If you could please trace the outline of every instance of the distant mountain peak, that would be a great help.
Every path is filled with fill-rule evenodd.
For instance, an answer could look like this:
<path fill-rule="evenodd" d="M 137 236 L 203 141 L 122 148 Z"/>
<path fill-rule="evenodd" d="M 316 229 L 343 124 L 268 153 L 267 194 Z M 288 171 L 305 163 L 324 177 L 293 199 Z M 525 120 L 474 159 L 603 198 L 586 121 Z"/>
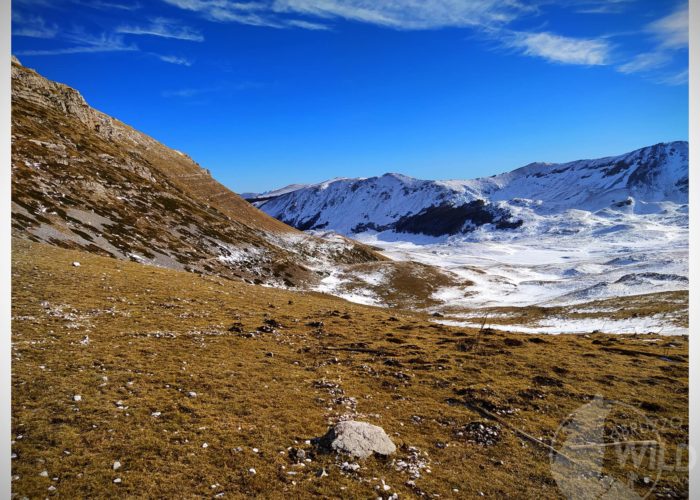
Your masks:
<path fill-rule="evenodd" d="M 416 227 L 422 228 L 419 232 L 434 234 L 435 230 L 427 229 L 433 216 L 436 227 L 450 227 L 446 234 L 474 231 L 477 227 L 488 225 L 497 229 L 508 230 L 520 227 L 519 218 L 514 214 L 521 211 L 523 200 L 530 200 L 531 207 L 541 213 L 576 209 L 596 211 L 631 199 L 648 205 L 629 204 L 631 210 L 650 210 L 648 204 L 664 202 L 688 203 L 688 143 L 684 141 L 657 144 L 617 156 L 563 163 L 534 162 L 507 173 L 478 179 L 441 181 L 423 180 L 392 172 L 376 177 L 350 179 L 342 178 L 297 188 L 280 190 L 251 201 L 264 211 L 289 224 L 302 229 L 331 229 L 347 235 L 370 231 L 410 231 Z M 447 225 L 443 224 L 446 218 L 452 222 Z M 478 200 L 482 205 L 473 205 Z"/>

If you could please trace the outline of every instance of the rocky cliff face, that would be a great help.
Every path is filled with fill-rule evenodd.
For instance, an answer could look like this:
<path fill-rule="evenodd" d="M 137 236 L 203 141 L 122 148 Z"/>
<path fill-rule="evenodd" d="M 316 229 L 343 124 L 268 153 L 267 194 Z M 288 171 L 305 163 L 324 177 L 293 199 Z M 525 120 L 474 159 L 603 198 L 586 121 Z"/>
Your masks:
<path fill-rule="evenodd" d="M 319 268 L 347 263 L 372 262 L 382 259 L 368 248 L 346 239 L 323 240 L 303 234 L 256 209 L 212 178 L 210 174 L 185 154 L 171 149 L 115 119 L 90 107 L 77 90 L 49 80 L 12 59 L 12 180 L 13 236 L 70 248 L 78 248 L 116 258 L 282 286 L 307 286 L 317 281 Z"/>

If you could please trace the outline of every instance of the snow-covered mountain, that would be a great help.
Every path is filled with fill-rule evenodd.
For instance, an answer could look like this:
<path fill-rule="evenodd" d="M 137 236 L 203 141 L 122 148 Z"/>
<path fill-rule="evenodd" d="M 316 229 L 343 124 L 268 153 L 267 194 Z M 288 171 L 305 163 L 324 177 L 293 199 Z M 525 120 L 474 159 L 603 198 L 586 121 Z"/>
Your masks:
<path fill-rule="evenodd" d="M 367 232 L 383 232 L 408 233 L 441 236 L 469 233 L 477 228 L 500 230 L 526 229 L 533 215 L 558 214 L 572 209 L 593 212 L 607 209 L 639 214 L 654 213 L 664 210 L 664 203 L 688 204 L 688 142 L 679 141 L 646 147 L 623 155 L 592 160 L 580 160 L 562 164 L 534 163 L 510 172 L 481 179 L 438 181 L 417 179 L 394 173 L 372 178 L 336 179 L 312 185 L 294 185 L 261 194 L 247 194 L 246 198 L 270 215 L 302 230 L 317 229 L 334 230 L 347 236 Z"/>
<path fill-rule="evenodd" d="M 673 142 L 651 146 L 619 156 L 559 164 L 534 163 L 508 173 L 480 179 L 443 181 L 420 180 L 397 174 L 363 179 L 336 179 L 313 185 L 294 186 L 246 197 L 268 214 L 304 230 L 337 231 L 380 249 L 385 255 L 397 261 L 416 262 L 438 268 L 472 284 L 439 287 L 430 297 L 442 305 L 438 309 L 460 317 L 465 308 L 541 305 L 560 306 L 660 292 L 674 292 L 688 290 L 688 142 Z M 618 325 L 608 317 L 594 329 L 589 318 L 580 318 L 570 324 L 556 318 L 552 319 L 555 331 L 592 331 L 649 331 L 650 323 L 662 325 L 652 331 L 677 332 L 687 331 L 682 316 L 641 318 L 633 324 Z M 344 278 L 340 271 L 322 280 L 321 289 L 356 300 L 350 293 L 337 288 Z M 615 309 L 598 306 L 589 309 L 599 315 L 614 314 Z M 386 284 L 374 274 L 371 281 L 380 288 Z M 547 326 L 533 325 L 535 332 Z"/>

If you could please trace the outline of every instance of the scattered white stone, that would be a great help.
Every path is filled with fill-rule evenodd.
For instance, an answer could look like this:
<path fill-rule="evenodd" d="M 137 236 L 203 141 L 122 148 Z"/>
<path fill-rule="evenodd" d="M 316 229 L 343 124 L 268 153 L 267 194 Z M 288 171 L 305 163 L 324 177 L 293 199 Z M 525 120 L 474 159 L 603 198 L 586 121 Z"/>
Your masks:
<path fill-rule="evenodd" d="M 82 399 L 81 395 L 75 395 L 74 394 L 73 399 L 75 402 L 80 402 Z"/>
<path fill-rule="evenodd" d="M 52 485 L 48 487 L 48 491 L 52 492 L 56 491 L 56 487 Z"/>
<path fill-rule="evenodd" d="M 250 468 L 248 472 L 253 475 L 255 475 L 257 473 L 255 468 Z"/>
<path fill-rule="evenodd" d="M 121 462 L 117 461 L 116 460 L 113 464 L 113 470 L 115 470 L 115 471 L 121 468 L 122 465 Z"/>
<path fill-rule="evenodd" d="M 116 478 L 112 481 L 116 484 L 120 484 L 122 481 L 122 479 L 120 478 Z"/>
<path fill-rule="evenodd" d="M 45 470 L 41 472 L 40 471 L 39 476 L 44 477 L 48 477 L 49 475 L 47 471 Z"/>
<path fill-rule="evenodd" d="M 359 470 L 360 469 L 360 465 L 356 463 L 343 462 L 340 467 L 342 471 L 349 472 L 355 472 Z"/>
<path fill-rule="evenodd" d="M 156 417 L 156 418 L 161 416 L 162 413 L 160 411 L 156 411 L 151 414 L 151 416 Z"/>
<path fill-rule="evenodd" d="M 81 345 L 88 345 L 90 344 L 90 340 L 88 335 L 85 335 L 85 336 L 80 342 Z"/>
<path fill-rule="evenodd" d="M 252 449 L 253 453 L 259 453 L 259 449 L 258 448 L 254 448 Z"/>
<path fill-rule="evenodd" d="M 205 443 L 202 444 L 202 448 L 206 449 L 207 448 L 209 447 L 209 444 L 205 442 Z"/>
<path fill-rule="evenodd" d="M 72 263 L 73 267 L 79 267 L 81 266 L 80 262 L 76 261 L 75 261 Z"/>
<path fill-rule="evenodd" d="M 197 393 L 193 391 L 191 391 L 187 393 L 188 397 L 192 398 L 196 398 L 197 397 Z"/>

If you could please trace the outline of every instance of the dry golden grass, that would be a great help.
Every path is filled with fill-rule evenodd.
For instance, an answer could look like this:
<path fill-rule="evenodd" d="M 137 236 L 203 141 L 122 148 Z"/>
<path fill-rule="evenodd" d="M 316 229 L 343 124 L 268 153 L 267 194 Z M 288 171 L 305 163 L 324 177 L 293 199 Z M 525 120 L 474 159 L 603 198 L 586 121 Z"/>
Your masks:
<path fill-rule="evenodd" d="M 403 498 L 430 496 L 556 498 L 561 496 L 552 477 L 548 451 L 503 428 L 495 445 L 472 444 L 456 433 L 470 422 L 490 422 L 472 409 L 474 404 L 489 407 L 508 423 L 548 442 L 566 416 L 597 394 L 640 408 L 658 424 L 671 453 L 688 440 L 688 346 L 686 337 L 663 338 L 660 342 L 644 342 L 645 337 L 592 335 L 533 336 L 491 333 L 432 324 L 429 315 L 356 305 L 321 294 L 288 292 L 110 259 L 16 239 L 13 249 L 13 453 L 13 490 L 19 497 L 44 498 L 54 486 L 54 495 L 64 498 L 146 497 L 155 498 L 210 497 L 223 492 L 226 497 L 316 497 L 371 498 L 396 492 Z M 338 465 L 349 458 L 318 454 L 304 441 L 324 434 L 329 423 L 346 414 L 382 426 L 399 447 L 394 458 L 364 460 L 358 473 L 344 473 Z M 409 474 L 397 470 L 391 461 L 409 458 L 413 446 L 428 464 L 412 487 Z M 687 471 L 667 472 L 655 491 L 687 497 Z M 287 447 L 299 447 L 311 453 L 311 461 L 299 467 L 288 456 Z M 276 333 L 247 334 L 277 321 Z M 392 489 L 387 492 L 375 490 L 383 479 Z M 323 468 L 329 476 L 316 477 Z"/>

